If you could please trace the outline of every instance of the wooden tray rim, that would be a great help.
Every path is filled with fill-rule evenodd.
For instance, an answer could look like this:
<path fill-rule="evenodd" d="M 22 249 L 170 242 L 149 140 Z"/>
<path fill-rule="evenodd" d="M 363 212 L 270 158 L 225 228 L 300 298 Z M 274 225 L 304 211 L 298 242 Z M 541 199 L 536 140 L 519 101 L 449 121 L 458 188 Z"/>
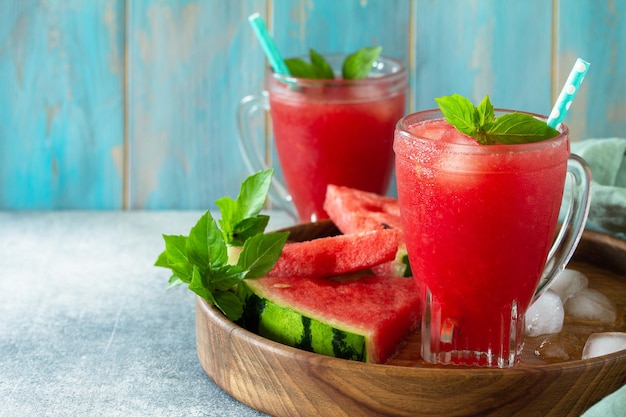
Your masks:
<path fill-rule="evenodd" d="M 626 382 L 626 350 L 588 359 L 576 359 L 550 364 L 528 363 L 509 369 L 428 365 L 376 364 L 346 360 L 309 352 L 266 339 L 230 321 L 216 308 L 200 297 L 196 296 L 196 333 L 198 357 L 205 373 L 220 387 L 236 399 L 260 411 L 279 416 L 304 415 L 327 415 L 329 410 L 347 416 L 355 410 L 372 416 L 392 412 L 394 416 L 413 415 L 418 408 L 423 415 L 471 415 L 464 411 L 460 414 L 458 404 L 440 408 L 427 391 L 448 386 L 450 381 L 470 381 L 473 388 L 460 393 L 459 401 L 471 401 L 473 411 L 499 415 L 503 413 L 493 408 L 494 402 L 515 415 L 524 415 L 528 410 L 565 413 L 577 412 L 581 413 L 596 402 L 618 389 Z M 582 235 L 587 248 L 597 252 L 579 259 L 608 271 L 616 268 L 618 278 L 626 278 L 626 264 L 621 260 L 606 267 L 603 262 L 617 253 L 626 253 L 626 241 L 618 241 L 610 236 L 595 232 Z M 366 397 L 352 381 L 363 376 L 386 382 L 385 388 L 399 381 L 414 394 L 404 398 L 403 405 L 396 409 L 389 397 L 375 390 Z M 275 372 L 240 366 L 258 355 L 261 362 L 274 361 L 281 369 L 293 372 L 295 376 L 302 379 L 315 398 L 324 398 L 322 405 L 310 403 L 309 395 L 283 381 Z M 523 381 L 536 396 L 528 403 L 525 395 L 509 394 L 509 390 Z M 268 382 L 257 392 L 255 386 L 259 376 Z M 212 353 L 211 345 L 219 347 L 223 342 L 229 351 L 218 350 Z M 332 375 L 328 382 L 323 375 Z M 311 369 L 316 377 L 309 377 Z M 301 414 L 304 403 L 306 414 Z M 349 389 L 344 395 L 343 387 Z"/>
<path fill-rule="evenodd" d="M 626 350 L 616 352 L 589 359 L 578 359 L 552 364 L 523 364 L 514 368 L 495 368 L 444 366 L 407 366 L 367 363 L 336 358 L 302 350 L 270 340 L 251 332 L 227 319 L 220 311 L 198 296 L 198 301 L 206 312 L 223 328 L 229 330 L 235 336 L 240 334 L 260 347 L 266 347 L 282 355 L 297 356 L 301 355 L 303 359 L 310 360 L 316 357 L 318 362 L 326 364 L 331 367 L 361 367 L 365 369 L 382 367 L 387 368 L 393 368 L 394 372 L 411 374 L 426 369 L 430 372 L 438 372 L 459 373 L 466 375 L 474 373 L 479 374 L 500 374 L 504 372 L 514 373 L 519 372 L 525 373 L 534 369 L 545 372 L 550 370 L 575 371 L 582 367 L 593 367 L 597 365 L 613 364 L 622 361 L 626 362 Z M 603 233 L 590 230 L 585 230 L 580 241 L 598 245 L 611 244 L 626 253 L 626 241 Z M 317 223 L 300 224 L 287 228 L 279 229 L 284 231 L 298 227 L 315 226 L 328 227 L 329 221 L 322 221 Z"/>

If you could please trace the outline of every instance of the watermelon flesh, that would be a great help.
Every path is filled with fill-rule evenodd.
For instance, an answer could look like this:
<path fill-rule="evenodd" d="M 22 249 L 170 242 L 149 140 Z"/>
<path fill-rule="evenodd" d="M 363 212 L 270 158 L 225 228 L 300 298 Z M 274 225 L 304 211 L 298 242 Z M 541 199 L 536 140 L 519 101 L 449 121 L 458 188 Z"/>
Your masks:
<path fill-rule="evenodd" d="M 399 206 L 397 199 L 348 187 L 329 184 L 327 188 L 324 205 L 324 209 L 340 231 L 345 234 L 357 233 L 366 231 L 392 228 L 402 230 Z"/>
<path fill-rule="evenodd" d="M 265 277 L 244 280 L 245 288 L 244 327 L 266 338 L 295 347 L 324 355 L 373 363 L 385 363 L 396 353 L 407 336 L 415 331 L 419 322 L 419 294 L 416 283 L 412 279 L 372 276 L 339 280 L 297 277 Z"/>
<path fill-rule="evenodd" d="M 366 231 L 391 229 L 402 231 L 402 227 L 399 206 L 397 199 L 348 187 L 329 184 L 327 188 L 324 209 L 340 231 L 345 234 L 362 233 Z M 372 267 L 372 271 L 379 276 L 402 276 L 407 277 L 412 276 L 402 232 L 397 236 L 396 253 L 393 259 Z"/>
<path fill-rule="evenodd" d="M 412 272 L 405 243 L 403 241 L 398 244 L 396 253 L 394 259 L 372 267 L 371 269 L 374 274 L 378 276 L 412 277 Z"/>
<path fill-rule="evenodd" d="M 371 268 L 394 259 L 396 254 L 401 231 L 394 229 L 382 229 L 348 235 L 340 235 L 322 238 L 301 242 L 291 242 L 286 244 L 279 259 L 267 275 L 283 277 L 294 276 L 320 278 L 346 274 Z"/>

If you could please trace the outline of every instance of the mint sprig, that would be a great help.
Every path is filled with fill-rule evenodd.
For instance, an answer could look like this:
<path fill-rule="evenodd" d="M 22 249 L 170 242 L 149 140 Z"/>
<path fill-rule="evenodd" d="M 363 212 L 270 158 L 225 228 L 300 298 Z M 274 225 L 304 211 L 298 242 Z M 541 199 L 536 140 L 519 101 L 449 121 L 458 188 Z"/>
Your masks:
<path fill-rule="evenodd" d="M 342 75 L 344 79 L 359 79 L 366 78 L 372 68 L 373 63 L 378 59 L 382 51 L 382 47 L 378 47 L 362 48 L 356 52 L 347 56 L 342 67 Z"/>
<path fill-rule="evenodd" d="M 285 63 L 290 73 L 294 77 L 312 79 L 334 79 L 335 75 L 331 66 L 324 57 L 313 49 L 309 49 L 309 55 L 310 63 L 298 58 L 293 58 L 285 59 Z M 371 70 L 373 64 L 379 57 L 382 51 L 382 47 L 368 47 L 362 48 L 356 52 L 348 55 L 342 64 L 342 75 L 343 79 L 359 79 L 366 78 Z"/>
<path fill-rule="evenodd" d="M 218 224 L 208 210 L 191 229 L 188 236 L 176 235 L 163 235 L 165 249 L 158 257 L 155 266 L 167 268 L 173 272 L 169 282 L 170 287 L 187 284 L 188 288 L 221 310 L 231 320 L 236 322 L 243 314 L 243 301 L 236 293 L 242 280 L 261 277 L 272 268 L 280 256 L 289 233 L 263 233 L 270 218 L 259 214 L 266 198 L 273 170 L 265 170 L 250 176 L 242 183 L 240 193 L 236 200 L 226 197 L 216 201 L 222 217 Z M 232 251 L 233 248 L 239 248 L 242 252 Z M 231 253 L 239 254 L 235 260 Z"/>
<path fill-rule="evenodd" d="M 481 145 L 506 144 L 519 144 L 537 142 L 558 136 L 559 132 L 546 124 L 544 121 L 537 119 L 530 114 L 513 112 L 504 114 L 496 118 L 494 109 L 487 94 L 477 108 L 470 100 L 458 94 L 450 95 L 435 99 L 446 120 L 460 132 L 475 138 Z"/>
<path fill-rule="evenodd" d="M 221 217 L 219 223 L 221 227 L 223 237 L 227 245 L 238 246 L 242 246 L 248 238 L 264 231 L 269 221 L 269 216 L 259 214 L 264 205 L 271 182 L 271 178 L 273 174 L 273 170 L 265 170 L 250 176 L 243 181 L 240 188 L 240 192 L 236 200 L 229 197 L 223 197 L 215 201 L 215 203 L 220 211 Z"/>

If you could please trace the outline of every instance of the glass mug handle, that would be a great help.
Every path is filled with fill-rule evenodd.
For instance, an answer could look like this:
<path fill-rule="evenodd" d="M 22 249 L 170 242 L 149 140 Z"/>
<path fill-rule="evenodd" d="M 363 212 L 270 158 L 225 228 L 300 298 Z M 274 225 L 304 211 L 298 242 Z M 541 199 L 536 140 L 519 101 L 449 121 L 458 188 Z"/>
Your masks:
<path fill-rule="evenodd" d="M 571 192 L 568 207 L 560 230 L 550 250 L 545 268 L 539 285 L 534 295 L 533 302 L 547 289 L 554 278 L 564 269 L 571 258 L 582 235 L 589 211 L 590 203 L 591 171 L 585 160 L 577 155 L 571 154 L 568 160 L 567 170 L 571 180 Z"/>
<path fill-rule="evenodd" d="M 239 105 L 237 113 L 238 142 L 240 151 L 250 174 L 271 168 L 268 164 L 265 158 L 265 153 L 259 145 L 263 143 L 263 138 L 259 138 L 252 126 L 251 121 L 256 113 L 260 111 L 269 112 L 270 108 L 268 91 L 265 91 L 259 95 L 250 95 L 243 98 Z M 290 195 L 283 183 L 274 176 L 270 185 L 269 196 L 270 200 L 288 213 L 292 218 L 297 219 L 298 217 Z"/>

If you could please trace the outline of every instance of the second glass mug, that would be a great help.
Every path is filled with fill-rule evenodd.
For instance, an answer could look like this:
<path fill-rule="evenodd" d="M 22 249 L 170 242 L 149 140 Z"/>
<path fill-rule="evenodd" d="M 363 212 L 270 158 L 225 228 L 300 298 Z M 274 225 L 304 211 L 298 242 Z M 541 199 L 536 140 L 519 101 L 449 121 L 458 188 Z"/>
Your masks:
<path fill-rule="evenodd" d="M 394 166 L 393 135 L 396 122 L 404 115 L 408 82 L 405 67 L 398 61 L 381 56 L 374 64 L 368 78 L 356 80 L 345 80 L 338 78 L 333 80 L 305 79 L 280 75 L 268 70 L 265 92 L 243 98 L 237 111 L 240 149 L 250 173 L 269 168 L 263 139 L 256 134 L 251 122 L 258 112 L 270 111 L 274 141 L 285 185 L 274 177 L 270 191 L 270 199 L 300 222 L 314 222 L 328 217 L 323 208 L 326 186 L 330 184 L 346 186 L 380 194 L 387 193 Z M 340 73 L 345 54 L 333 54 L 325 56 L 336 73 Z"/>
<path fill-rule="evenodd" d="M 423 305 L 421 339 L 422 357 L 426 362 L 507 368 L 514 366 L 520 361 L 523 342 L 525 312 L 569 261 L 583 232 L 589 209 L 590 169 L 583 159 L 570 154 L 568 128 L 564 125 L 556 138 L 534 143 L 515 145 L 482 145 L 441 140 L 452 127 L 441 121 L 441 111 L 433 110 L 407 115 L 399 121 L 395 134 L 396 176 L 404 235 L 412 270 L 421 290 Z M 554 238 L 567 173 L 572 179 L 569 205 L 558 236 Z M 507 110 L 496 110 L 496 115 L 511 112 Z"/>

